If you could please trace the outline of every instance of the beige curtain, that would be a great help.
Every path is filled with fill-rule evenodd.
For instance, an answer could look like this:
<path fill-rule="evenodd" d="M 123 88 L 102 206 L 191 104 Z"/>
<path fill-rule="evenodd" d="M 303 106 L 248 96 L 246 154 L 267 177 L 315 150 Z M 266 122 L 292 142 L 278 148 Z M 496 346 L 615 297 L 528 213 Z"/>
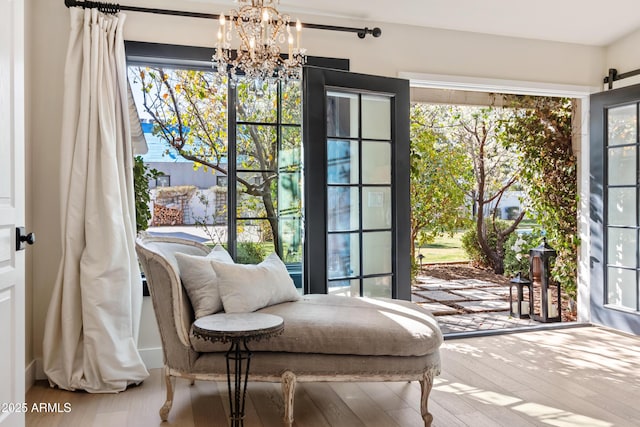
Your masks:
<path fill-rule="evenodd" d="M 124 14 L 107 15 L 92 9 L 70 8 L 71 30 L 66 61 L 61 158 L 62 260 L 47 314 L 43 346 L 44 370 L 51 383 L 68 390 L 82 389 L 91 392 L 115 392 L 124 390 L 129 384 L 141 382 L 149 375 L 136 349 L 142 300 L 140 273 L 134 249 L 135 233 L 135 213 L 133 189 L 131 135 L 128 111 L 126 70 L 123 35 Z"/>

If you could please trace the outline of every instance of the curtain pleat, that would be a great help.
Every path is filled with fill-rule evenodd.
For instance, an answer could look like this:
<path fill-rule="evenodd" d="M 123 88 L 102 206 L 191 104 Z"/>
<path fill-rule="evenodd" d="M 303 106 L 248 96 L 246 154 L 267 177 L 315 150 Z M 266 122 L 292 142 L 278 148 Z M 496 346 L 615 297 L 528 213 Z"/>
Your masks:
<path fill-rule="evenodd" d="M 62 257 L 46 319 L 43 347 L 44 370 L 51 383 L 68 390 L 82 389 L 91 392 L 115 392 L 124 390 L 128 385 L 142 381 L 149 375 L 137 350 L 137 342 L 142 302 L 141 278 L 135 251 L 135 208 L 133 190 L 131 131 L 127 106 L 127 85 L 123 33 L 125 14 L 106 15 L 93 9 L 70 8 L 71 30 L 66 60 L 61 151 L 61 183 Z"/>

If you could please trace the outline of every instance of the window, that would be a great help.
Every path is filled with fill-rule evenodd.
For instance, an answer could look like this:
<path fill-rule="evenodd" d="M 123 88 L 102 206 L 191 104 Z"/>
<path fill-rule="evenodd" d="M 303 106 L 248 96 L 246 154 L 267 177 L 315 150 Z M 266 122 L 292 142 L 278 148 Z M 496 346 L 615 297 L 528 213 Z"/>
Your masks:
<path fill-rule="evenodd" d="M 171 177 L 151 192 L 154 205 L 151 233 L 179 233 L 205 242 L 224 244 L 237 262 L 250 263 L 260 262 L 269 252 L 276 251 L 291 270 L 297 286 L 301 286 L 303 208 L 302 204 L 301 121 L 301 86 L 299 82 L 250 81 L 242 78 L 235 82 L 215 76 L 209 62 L 184 58 L 168 59 L 182 55 L 188 57 L 193 48 L 182 48 L 159 57 L 151 56 L 140 57 L 139 43 L 130 50 L 128 45 L 128 69 L 130 82 L 149 148 L 143 158 L 148 165 Z"/>

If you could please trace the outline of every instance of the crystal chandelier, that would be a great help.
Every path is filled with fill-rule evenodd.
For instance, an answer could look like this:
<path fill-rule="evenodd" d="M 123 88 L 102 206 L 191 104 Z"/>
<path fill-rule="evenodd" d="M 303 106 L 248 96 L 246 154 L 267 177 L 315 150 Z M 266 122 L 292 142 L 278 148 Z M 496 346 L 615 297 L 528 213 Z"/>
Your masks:
<path fill-rule="evenodd" d="M 301 24 L 298 19 L 295 26 L 295 40 L 290 24 L 290 17 L 279 13 L 275 6 L 280 0 L 237 0 L 240 4 L 238 9 L 229 11 L 228 20 L 224 14 L 220 15 L 215 52 L 212 58 L 213 65 L 220 76 L 224 76 L 228 73 L 235 83 L 239 72 L 258 82 L 271 78 L 287 80 L 300 78 L 302 66 L 306 59 L 305 54 L 306 50 L 300 47 Z M 288 54 L 286 59 L 281 56 L 281 49 L 285 45 Z M 236 37 L 239 45 L 235 51 L 230 48 Z"/>

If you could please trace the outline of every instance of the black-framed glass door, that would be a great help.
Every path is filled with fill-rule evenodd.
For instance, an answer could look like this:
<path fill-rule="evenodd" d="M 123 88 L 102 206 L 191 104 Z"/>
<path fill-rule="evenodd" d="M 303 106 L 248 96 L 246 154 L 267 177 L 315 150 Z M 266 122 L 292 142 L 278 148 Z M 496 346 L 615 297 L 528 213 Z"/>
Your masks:
<path fill-rule="evenodd" d="M 305 274 L 308 292 L 410 299 L 409 218 L 409 83 L 405 80 L 365 75 L 307 67 L 303 78 L 304 116 L 303 135 L 305 158 L 305 203 L 306 209 Z"/>
<path fill-rule="evenodd" d="M 640 335 L 640 131 L 640 85 L 591 95 L 591 143 L 590 147 L 591 187 L 590 193 L 591 211 L 590 225 L 591 237 L 591 309 L 593 322 Z"/>

